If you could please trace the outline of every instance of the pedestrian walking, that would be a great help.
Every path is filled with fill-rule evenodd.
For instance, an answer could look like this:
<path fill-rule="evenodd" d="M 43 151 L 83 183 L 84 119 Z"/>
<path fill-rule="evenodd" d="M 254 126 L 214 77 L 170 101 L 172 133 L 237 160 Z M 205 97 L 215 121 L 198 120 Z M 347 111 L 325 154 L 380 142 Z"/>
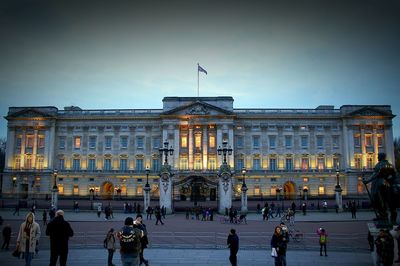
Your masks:
<path fill-rule="evenodd" d="M 354 200 L 351 204 L 350 202 L 350 210 L 352 215 L 352 219 L 356 219 L 356 214 L 357 210 L 355 201 Z"/>
<path fill-rule="evenodd" d="M 161 211 L 159 206 L 157 206 L 155 210 L 156 221 L 155 225 L 159 225 L 158 224 L 159 221 L 163 226 L 164 224 L 161 219 L 162 218 Z"/>
<path fill-rule="evenodd" d="M 43 222 L 43 226 L 46 226 L 47 224 L 47 214 L 46 210 L 43 210 L 42 218 Z"/>
<path fill-rule="evenodd" d="M 20 203 L 18 202 L 15 206 L 14 212 L 13 215 L 14 217 L 16 213 L 19 217 Z"/>
<path fill-rule="evenodd" d="M 275 261 L 275 266 L 286 266 L 286 254 L 288 239 L 286 236 L 286 233 L 282 232 L 281 226 L 277 226 L 274 231 L 274 233 L 271 239 L 271 248 L 274 248 L 276 251 L 276 256 L 274 257 Z"/>
<path fill-rule="evenodd" d="M 239 239 L 236 233 L 235 229 L 230 229 L 230 232 L 227 239 L 227 243 L 229 250 L 230 248 L 230 253 L 229 260 L 232 266 L 237 266 L 237 255 L 239 248 Z"/>
<path fill-rule="evenodd" d="M 133 227 L 138 229 L 142 231 L 143 233 L 143 237 L 141 237 L 141 243 L 140 260 L 140 266 L 142 263 L 148 266 L 148 259 L 147 261 L 144 257 L 144 249 L 147 248 L 148 243 L 147 231 L 146 226 L 143 222 L 143 218 L 141 214 L 139 214 L 136 216 L 136 220 L 134 221 L 134 225 Z"/>
<path fill-rule="evenodd" d="M 11 234 L 12 230 L 10 225 L 8 224 L 6 224 L 3 229 L 2 231 L 3 239 L 3 244 L 1 249 L 9 250 L 9 245 L 11 237 Z"/>
<path fill-rule="evenodd" d="M 370 248 L 371 253 L 373 250 L 374 252 L 374 239 L 370 231 L 368 231 L 368 235 L 367 238 Z"/>
<path fill-rule="evenodd" d="M 59 256 L 60 266 L 66 266 L 67 259 L 68 255 L 68 244 L 69 238 L 73 236 L 74 233 L 69 223 L 64 220 L 64 211 L 60 210 L 55 213 L 56 217 L 48 223 L 46 230 L 46 235 L 50 237 L 50 266 L 56 266 L 58 258 Z"/>
<path fill-rule="evenodd" d="M 134 223 L 132 217 L 127 217 L 124 223 L 124 227 L 116 234 L 120 242 L 120 250 L 122 265 L 125 266 L 138 266 L 140 262 L 141 243 L 141 239 L 143 236 L 143 232 L 139 229 L 133 227 Z"/>
<path fill-rule="evenodd" d="M 319 235 L 320 252 L 320 256 L 323 256 L 322 252 L 324 249 L 325 256 L 329 256 L 327 254 L 327 248 L 326 243 L 327 245 L 327 239 L 328 235 L 325 229 L 323 228 L 319 228 L 317 231 L 318 237 Z"/>
<path fill-rule="evenodd" d="M 97 211 L 97 215 L 99 219 L 102 211 L 102 207 L 101 204 L 98 204 Z"/>
<path fill-rule="evenodd" d="M 108 232 L 106 236 L 105 243 L 104 242 L 106 248 L 108 252 L 108 258 L 107 263 L 108 261 L 108 266 L 115 266 L 112 262 L 114 253 L 116 248 L 115 241 L 114 230 L 112 227 Z"/>
<path fill-rule="evenodd" d="M 55 215 L 55 209 L 53 205 L 52 205 L 49 211 L 49 215 L 50 221 L 54 219 Z"/>
<path fill-rule="evenodd" d="M 23 255 L 25 259 L 26 266 L 30 266 L 36 247 L 38 239 L 39 240 L 41 233 L 39 224 L 35 222 L 34 215 L 32 212 L 29 212 L 26 217 L 25 221 L 21 224 L 18 235 L 17 240 L 16 249 L 20 251 Z"/>
<path fill-rule="evenodd" d="M 376 265 L 380 265 L 387 266 L 393 265 L 394 255 L 394 241 L 392 236 L 391 235 L 387 230 L 381 229 L 375 241 L 377 257 Z"/>

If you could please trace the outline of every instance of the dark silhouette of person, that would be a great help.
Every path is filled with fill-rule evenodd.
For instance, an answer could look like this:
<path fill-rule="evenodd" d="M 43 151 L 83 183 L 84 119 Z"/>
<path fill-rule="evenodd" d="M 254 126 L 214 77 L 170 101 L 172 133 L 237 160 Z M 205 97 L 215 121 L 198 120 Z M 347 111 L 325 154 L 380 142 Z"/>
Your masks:
<path fill-rule="evenodd" d="M 239 247 L 239 239 L 236 233 L 235 229 L 231 229 L 227 239 L 227 244 L 230 250 L 230 254 L 229 259 L 231 263 L 232 266 L 237 266 L 237 255 Z"/>

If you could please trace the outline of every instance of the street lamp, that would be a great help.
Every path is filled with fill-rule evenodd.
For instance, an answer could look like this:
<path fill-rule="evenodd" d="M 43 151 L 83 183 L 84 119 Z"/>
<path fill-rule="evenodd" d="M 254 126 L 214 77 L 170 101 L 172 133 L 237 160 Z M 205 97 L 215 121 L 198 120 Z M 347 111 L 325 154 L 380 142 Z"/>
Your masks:
<path fill-rule="evenodd" d="M 168 144 L 169 144 L 168 140 L 165 140 L 164 145 L 164 147 L 159 149 L 160 156 L 162 157 L 163 155 L 165 156 L 164 159 L 165 157 L 164 164 L 167 165 L 168 163 L 168 155 L 173 155 L 174 150 L 171 145 L 170 149 L 169 147 L 168 149 Z"/>
<path fill-rule="evenodd" d="M 242 177 L 243 175 L 242 181 L 242 185 L 241 189 L 242 193 L 241 198 L 242 203 L 241 210 L 242 213 L 246 213 L 248 211 L 247 204 L 247 193 L 246 195 L 247 190 L 248 190 L 245 182 L 246 168 L 243 167 L 242 170 Z"/>
<path fill-rule="evenodd" d="M 148 208 L 150 204 L 150 191 L 151 189 L 148 180 L 150 170 L 148 166 L 146 168 L 146 183 L 144 189 L 145 193 L 144 194 L 144 210 L 145 212 Z"/>
<path fill-rule="evenodd" d="M 344 210 L 342 208 L 342 190 L 340 185 L 339 182 L 340 173 L 338 163 L 336 166 L 336 184 L 335 188 L 336 200 L 336 204 L 338 207 L 339 211 L 340 211 Z"/>
<path fill-rule="evenodd" d="M 57 177 L 58 173 L 57 169 L 54 169 L 53 174 L 54 179 L 54 183 L 52 191 L 52 199 L 51 204 L 53 208 L 57 209 L 58 201 L 58 193 L 59 191 L 57 185 Z"/>
<path fill-rule="evenodd" d="M 227 155 L 232 155 L 232 151 L 233 151 L 231 147 L 227 147 L 227 141 L 225 140 L 223 140 L 223 147 L 219 146 L 217 150 L 218 155 L 223 155 L 223 164 L 224 164 L 228 163 L 226 161 L 226 155 L 229 154 Z M 244 167 L 243 169 L 245 169 Z"/>

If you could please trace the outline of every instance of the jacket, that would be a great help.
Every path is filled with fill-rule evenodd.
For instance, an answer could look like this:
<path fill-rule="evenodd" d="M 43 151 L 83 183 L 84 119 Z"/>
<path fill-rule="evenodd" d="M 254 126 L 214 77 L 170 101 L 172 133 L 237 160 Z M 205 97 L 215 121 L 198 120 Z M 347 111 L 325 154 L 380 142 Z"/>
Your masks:
<path fill-rule="evenodd" d="M 23 222 L 20 227 L 17 239 L 17 245 L 19 245 L 19 251 L 24 252 L 28 252 L 32 253 L 35 252 L 37 242 L 40 238 L 41 234 L 40 227 L 38 223 L 36 223 L 33 215 L 33 219 L 32 224 L 30 228 L 29 239 L 25 231 L 25 226 L 26 228 L 27 221 Z M 29 240 L 29 247 L 26 246 L 26 240 Z"/>
<path fill-rule="evenodd" d="M 63 251 L 68 250 L 68 242 L 69 238 L 73 236 L 73 231 L 69 223 L 65 221 L 63 216 L 61 215 L 56 217 L 47 225 L 46 232 L 46 236 L 47 234 L 50 238 L 50 246 L 52 250 L 56 250 Z"/>

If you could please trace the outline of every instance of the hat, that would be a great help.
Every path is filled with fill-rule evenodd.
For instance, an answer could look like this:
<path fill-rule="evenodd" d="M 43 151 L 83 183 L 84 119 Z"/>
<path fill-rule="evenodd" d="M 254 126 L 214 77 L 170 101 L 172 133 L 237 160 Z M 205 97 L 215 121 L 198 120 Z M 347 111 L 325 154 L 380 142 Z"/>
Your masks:
<path fill-rule="evenodd" d="M 141 214 L 137 214 L 136 219 L 138 218 L 142 218 L 143 220 L 143 216 Z"/>
<path fill-rule="evenodd" d="M 133 225 L 133 218 L 131 217 L 127 217 L 125 220 L 124 224 L 127 225 Z"/>

